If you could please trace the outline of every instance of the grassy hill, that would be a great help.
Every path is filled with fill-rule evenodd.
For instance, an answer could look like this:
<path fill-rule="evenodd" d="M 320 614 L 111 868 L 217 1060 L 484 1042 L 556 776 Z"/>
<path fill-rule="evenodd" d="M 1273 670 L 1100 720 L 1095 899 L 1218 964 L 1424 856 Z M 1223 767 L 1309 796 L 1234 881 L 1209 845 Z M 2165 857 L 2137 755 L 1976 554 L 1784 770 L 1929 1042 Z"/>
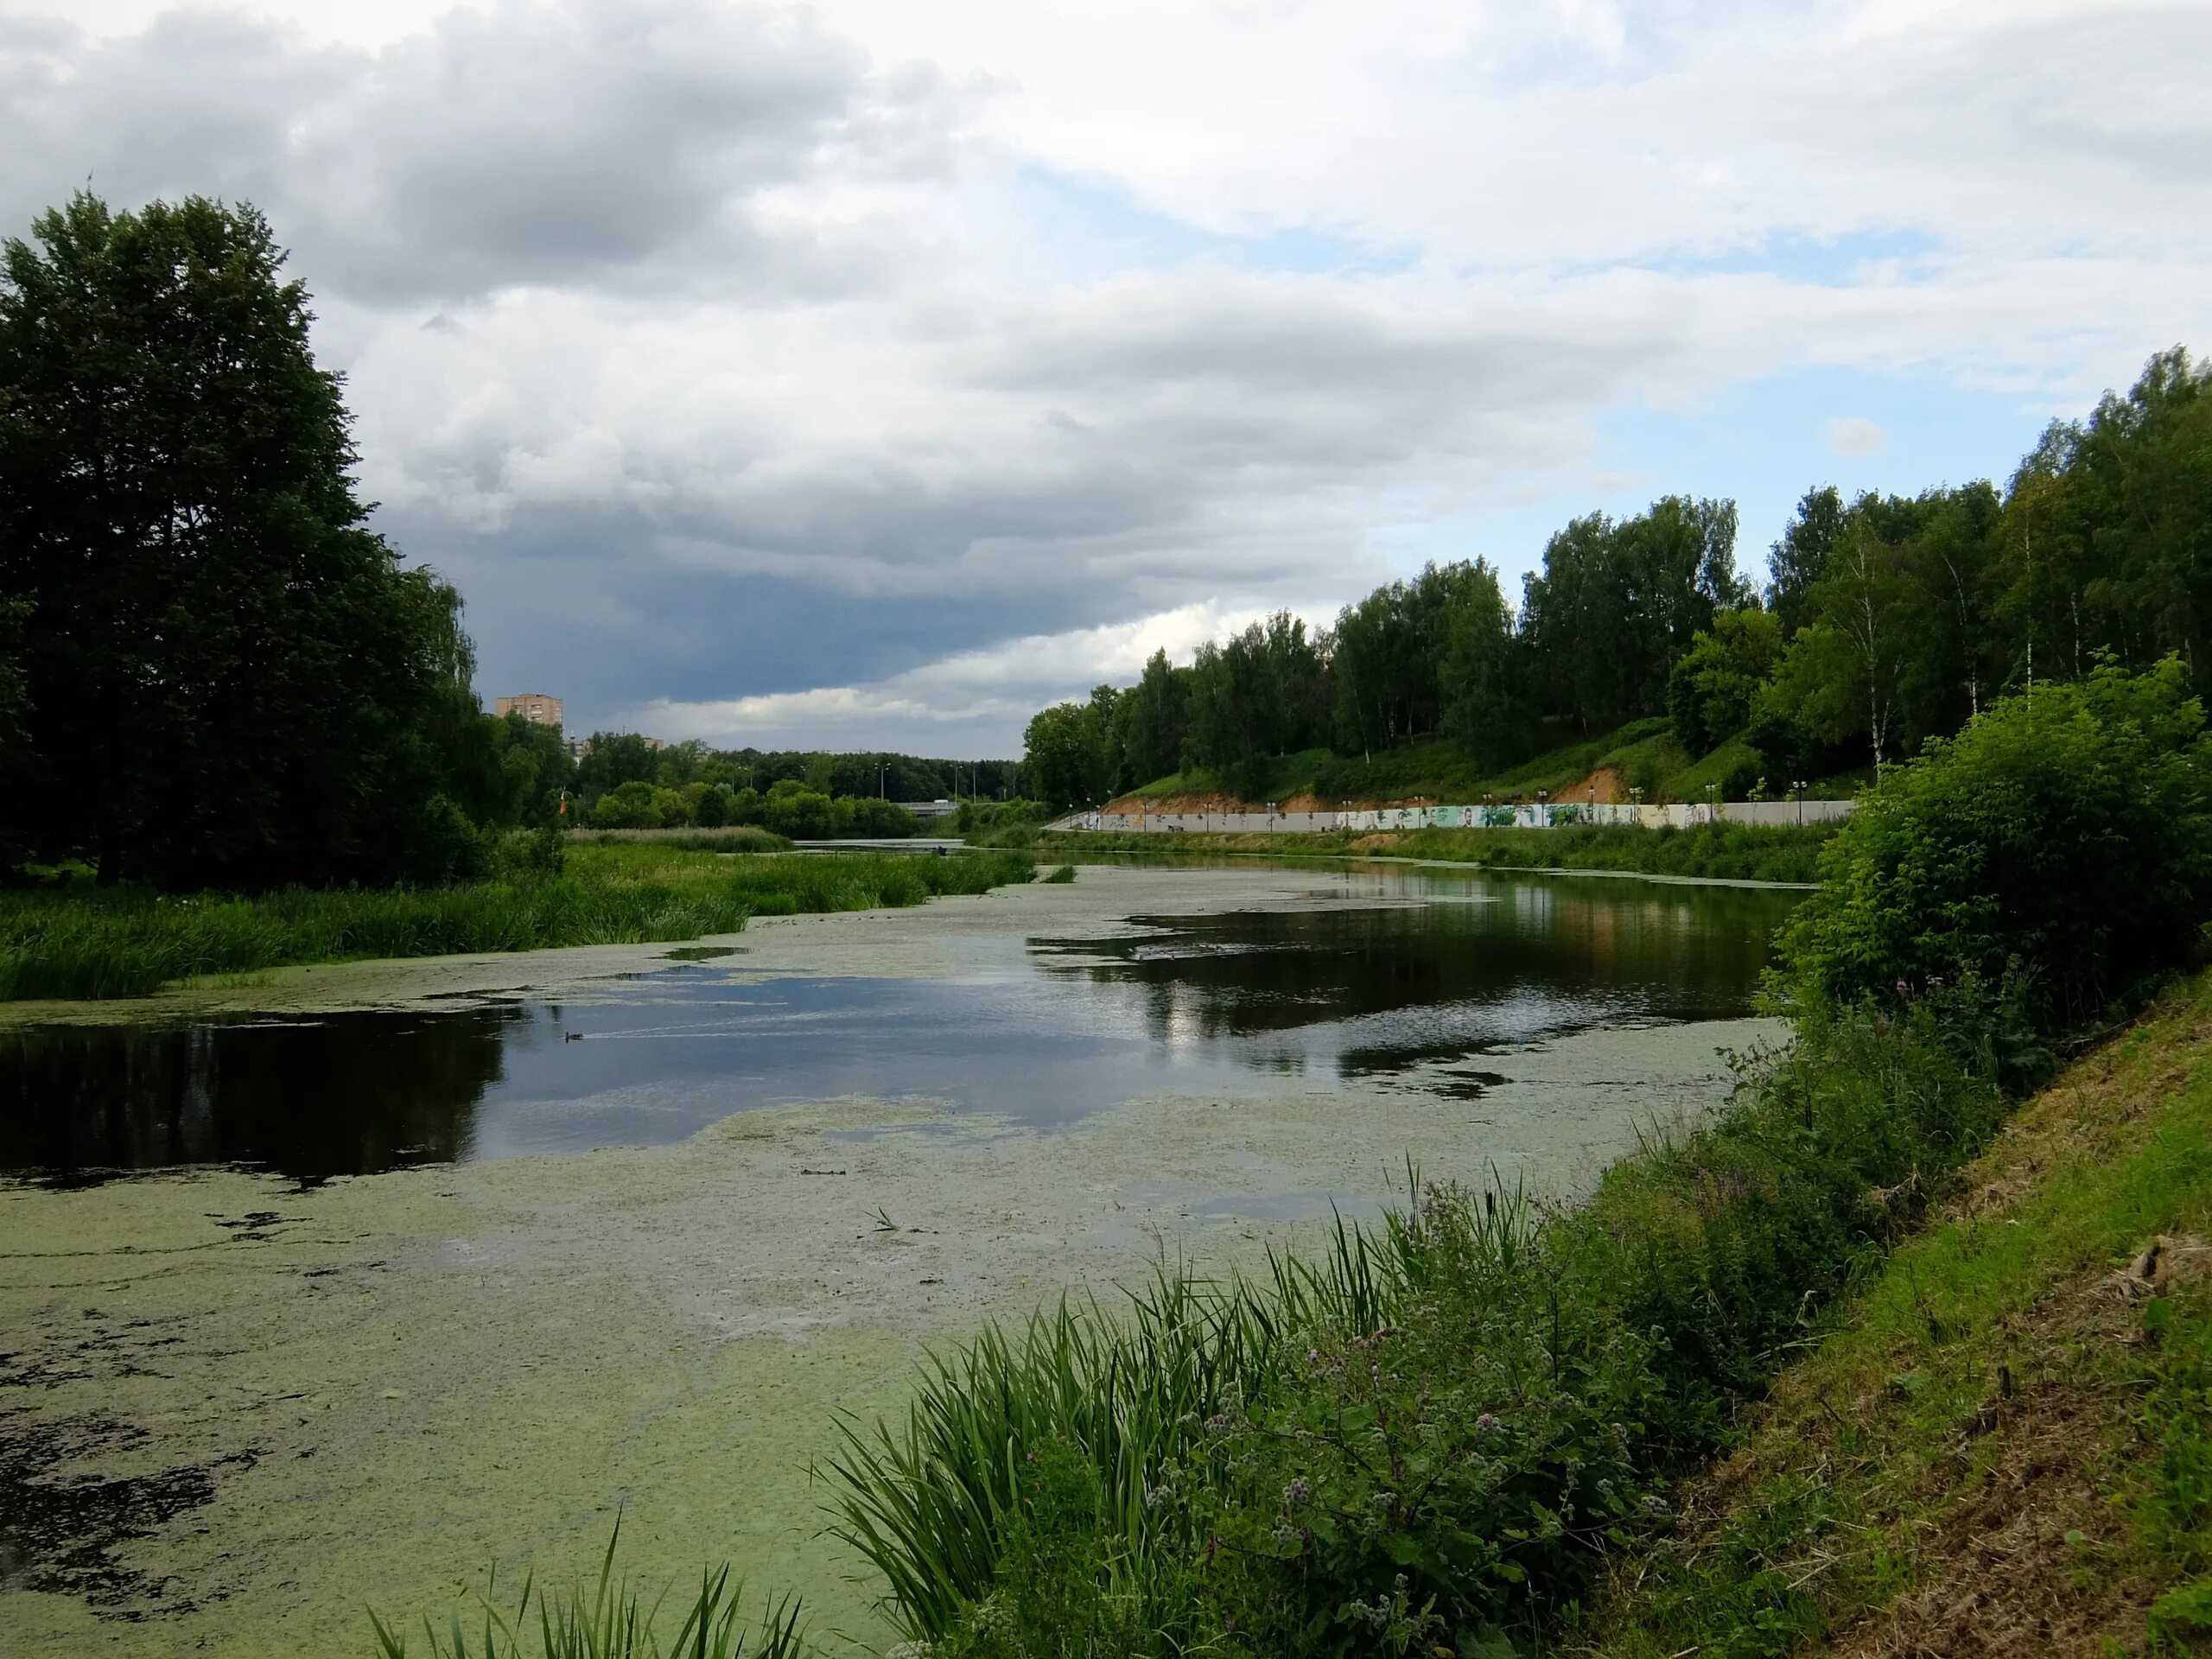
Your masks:
<path fill-rule="evenodd" d="M 1641 790 L 1645 802 L 1704 801 L 1710 785 L 1726 798 L 1742 798 L 1748 786 L 1767 772 L 1758 752 L 1737 739 L 1700 758 L 1686 753 L 1664 717 L 1634 721 L 1598 736 L 1569 740 L 1503 772 L 1488 768 L 1458 746 L 1443 740 L 1425 740 L 1368 758 L 1340 756 L 1327 749 L 1314 749 L 1253 762 L 1239 791 L 1224 775 L 1200 769 L 1173 773 L 1120 797 L 1120 801 L 1154 803 L 1191 798 L 1282 803 L 1309 797 L 1326 806 L 1428 801 L 1458 804 L 1497 800 L 1574 799 L 1598 781 L 1598 799 L 1626 798 L 1629 789 Z M 1849 796 L 1863 780 L 1855 773 L 1816 783 L 1812 795 Z M 1767 776 L 1768 793 L 1778 797 L 1787 785 L 1779 776 Z"/>
<path fill-rule="evenodd" d="M 2177 988 L 2129 1033 L 2082 1060 L 2018 1116 L 1940 1215 L 1825 1322 L 1826 1338 L 1782 1377 L 1734 1456 L 1685 1492 L 1673 1535 L 1616 1556 L 1608 1590 L 1568 1651 L 1612 1659 L 1656 1659 L 1683 1654 L 2177 1654 L 2212 1652 L 2212 978 Z"/>

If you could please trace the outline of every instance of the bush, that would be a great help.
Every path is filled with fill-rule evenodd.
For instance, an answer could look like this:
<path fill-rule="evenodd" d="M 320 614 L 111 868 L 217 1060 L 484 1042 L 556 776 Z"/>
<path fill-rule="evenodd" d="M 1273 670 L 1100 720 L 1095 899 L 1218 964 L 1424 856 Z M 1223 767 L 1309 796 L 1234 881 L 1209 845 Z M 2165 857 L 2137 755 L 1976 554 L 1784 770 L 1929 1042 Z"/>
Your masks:
<path fill-rule="evenodd" d="M 1783 944 L 1787 969 L 1800 995 L 1814 1001 L 1899 1001 L 1939 983 L 2020 982 L 2047 1028 L 2090 1015 L 2131 981 L 2186 962 L 2212 902 L 2212 740 L 2176 660 L 2139 675 L 2103 665 L 2082 683 L 2051 686 L 1993 704 L 1958 735 L 1890 770 L 1826 849 L 1820 863 L 1825 887 L 1799 910 Z"/>

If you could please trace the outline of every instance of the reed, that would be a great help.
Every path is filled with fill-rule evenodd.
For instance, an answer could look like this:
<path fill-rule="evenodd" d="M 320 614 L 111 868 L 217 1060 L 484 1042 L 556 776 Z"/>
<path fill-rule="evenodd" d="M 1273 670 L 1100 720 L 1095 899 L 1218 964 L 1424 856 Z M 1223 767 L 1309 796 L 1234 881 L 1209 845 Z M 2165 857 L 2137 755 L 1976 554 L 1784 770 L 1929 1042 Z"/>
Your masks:
<path fill-rule="evenodd" d="M 0 894 L 0 1000 L 38 998 L 101 999 L 144 995 L 178 980 L 305 963 L 689 939 L 741 930 L 748 917 L 912 906 L 944 893 L 971 893 L 1029 878 L 1034 867 L 1020 855 L 973 853 L 940 859 L 876 855 L 723 857 L 661 844 L 571 848 L 561 874 L 437 888 L 287 890 L 252 896 L 103 891 L 81 883 L 60 891 Z"/>
<path fill-rule="evenodd" d="M 1159 1496 L 1168 1472 L 1208 1429 L 1278 1392 L 1300 1336 L 1325 1328 L 1359 1333 L 1387 1325 L 1406 1297 L 1433 1279 L 1436 1267 L 1416 1173 L 1408 1167 L 1411 1206 L 1366 1228 L 1338 1217 L 1327 1247 L 1317 1259 L 1270 1251 L 1262 1279 L 1199 1277 L 1181 1262 L 1157 1263 L 1152 1280 L 1111 1308 L 1094 1295 L 1061 1301 L 1011 1333 L 994 1325 L 957 1353 L 931 1355 L 904 1420 L 896 1427 L 842 1420 L 839 1447 L 821 1471 L 840 1489 L 834 1530 L 881 1573 L 892 1593 L 886 1609 L 911 1638 L 931 1642 L 956 1628 L 963 1607 L 988 1593 L 1029 1499 L 1031 1453 L 1041 1446 L 1063 1447 L 1095 1471 L 1096 1511 L 1117 1543 L 1111 1560 L 1124 1567 L 1173 1544 Z M 1510 1258 L 1528 1213 L 1517 1197 L 1489 1211 L 1485 1232 L 1501 1259 Z"/>
<path fill-rule="evenodd" d="M 449 1614 L 442 1631 L 425 1617 L 421 1647 L 410 1648 L 407 1633 L 370 1612 L 378 1659 L 806 1659 L 814 1650 L 804 1635 L 799 1605 L 786 1597 L 770 1605 L 756 1621 L 747 1618 L 742 1582 L 732 1580 L 728 1567 L 702 1573 L 699 1591 L 685 1605 L 674 1634 L 664 1640 L 666 1591 L 648 1605 L 634 1580 L 614 1573 L 620 1526 L 617 1521 L 595 1582 L 588 1591 L 579 1584 L 560 1597 L 537 1593 L 534 1580 L 525 1580 L 520 1596 L 505 1605 L 497 1599 L 495 1578 L 465 1624 L 458 1609 Z"/>

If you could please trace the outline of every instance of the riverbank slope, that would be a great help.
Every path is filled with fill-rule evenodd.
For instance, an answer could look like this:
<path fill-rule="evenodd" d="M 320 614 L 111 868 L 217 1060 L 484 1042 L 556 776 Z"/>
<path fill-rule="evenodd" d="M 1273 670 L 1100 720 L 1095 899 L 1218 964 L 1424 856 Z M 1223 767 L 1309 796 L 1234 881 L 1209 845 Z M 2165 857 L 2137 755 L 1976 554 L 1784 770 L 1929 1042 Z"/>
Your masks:
<path fill-rule="evenodd" d="M 1783 1375 L 1737 1452 L 1688 1490 L 1673 1533 L 1617 1559 L 1593 1621 L 1560 1649 L 1619 1659 L 1762 1652 L 2104 1655 L 2197 1651 L 2212 1635 L 2212 974 L 2173 988 L 2129 1032 L 2079 1061 L 2025 1107 L 1967 1173 L 1959 1196 L 1834 1314 L 1818 1348 Z"/>

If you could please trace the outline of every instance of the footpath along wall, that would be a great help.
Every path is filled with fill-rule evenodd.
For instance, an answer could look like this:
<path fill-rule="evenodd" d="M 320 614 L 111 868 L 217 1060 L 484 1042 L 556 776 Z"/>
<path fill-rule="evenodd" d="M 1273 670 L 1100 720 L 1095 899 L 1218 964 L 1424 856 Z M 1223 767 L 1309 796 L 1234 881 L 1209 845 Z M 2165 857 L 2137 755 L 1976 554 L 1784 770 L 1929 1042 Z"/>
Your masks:
<path fill-rule="evenodd" d="M 1113 833 L 1300 833 L 1433 829 L 1545 828 L 1584 824 L 1687 828 L 1717 821 L 1768 826 L 1828 822 L 1848 816 L 1856 804 L 1849 800 L 1648 805 L 1569 803 L 1388 808 L 1365 810 L 1294 812 L 1205 812 L 1090 811 L 1069 815 L 1046 826 L 1049 830 Z"/>

